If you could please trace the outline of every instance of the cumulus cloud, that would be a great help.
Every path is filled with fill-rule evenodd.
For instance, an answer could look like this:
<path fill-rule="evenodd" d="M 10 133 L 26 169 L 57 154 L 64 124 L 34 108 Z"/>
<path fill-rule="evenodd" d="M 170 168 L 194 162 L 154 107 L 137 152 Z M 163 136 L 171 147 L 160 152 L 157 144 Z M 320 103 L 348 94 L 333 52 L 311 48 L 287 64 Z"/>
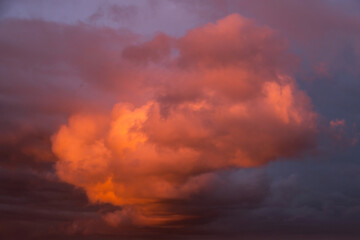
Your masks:
<path fill-rule="evenodd" d="M 220 170 L 259 166 L 282 157 L 297 156 L 313 145 L 316 132 L 316 115 L 306 94 L 298 89 L 290 70 L 295 58 L 286 53 L 285 42 L 270 29 L 258 26 L 251 21 L 235 14 L 215 22 L 192 30 L 182 37 L 176 38 L 160 35 L 147 42 L 129 45 L 122 50 L 123 70 L 132 72 L 125 81 L 138 86 L 129 90 L 128 94 L 147 93 L 135 102 L 129 97 L 115 105 L 110 114 L 77 113 L 71 116 L 67 124 L 62 126 L 53 136 L 52 149 L 57 157 L 56 170 L 61 180 L 84 189 L 92 202 L 101 202 L 124 206 L 123 210 L 108 214 L 104 217 L 112 226 L 126 221 L 136 225 L 160 225 L 193 217 L 191 214 L 175 213 L 160 202 L 176 199 L 187 200 L 210 186 Z"/>

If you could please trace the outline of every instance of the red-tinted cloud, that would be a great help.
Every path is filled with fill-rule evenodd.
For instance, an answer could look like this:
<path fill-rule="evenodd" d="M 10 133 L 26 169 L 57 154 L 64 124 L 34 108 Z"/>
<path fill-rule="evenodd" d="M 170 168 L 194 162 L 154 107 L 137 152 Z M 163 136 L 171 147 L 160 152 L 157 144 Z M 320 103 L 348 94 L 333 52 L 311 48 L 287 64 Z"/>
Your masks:
<path fill-rule="evenodd" d="M 112 225 L 129 223 L 137 225 L 159 225 L 194 217 L 190 214 L 175 214 L 159 202 L 172 199 L 189 199 L 209 186 L 214 178 L 213 173 L 224 169 L 259 166 L 282 157 L 296 156 L 313 145 L 316 131 L 316 115 L 306 94 L 299 90 L 289 70 L 294 59 L 286 53 L 283 40 L 279 39 L 271 29 L 257 26 L 252 22 L 235 14 L 213 23 L 192 30 L 182 37 L 175 40 L 163 34 L 148 42 L 125 47 L 122 53 L 125 78 L 119 77 L 123 82 L 140 87 L 127 89 L 135 95 L 148 94 L 139 101 L 132 102 L 131 98 L 116 104 L 110 115 L 98 114 L 73 114 L 67 125 L 63 125 L 53 137 L 53 151 L 59 159 L 56 165 L 57 175 L 64 181 L 85 189 L 90 201 L 126 206 L 123 210 L 105 215 L 104 219 Z M 115 80 L 110 70 L 109 77 L 111 82 Z"/>

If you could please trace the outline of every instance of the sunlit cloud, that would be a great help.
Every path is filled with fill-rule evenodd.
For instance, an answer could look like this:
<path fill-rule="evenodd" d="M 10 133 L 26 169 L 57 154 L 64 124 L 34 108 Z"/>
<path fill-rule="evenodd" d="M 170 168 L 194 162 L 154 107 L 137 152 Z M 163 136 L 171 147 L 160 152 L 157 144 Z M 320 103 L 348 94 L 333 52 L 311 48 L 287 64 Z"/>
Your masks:
<path fill-rule="evenodd" d="M 107 214 L 104 218 L 111 224 L 115 225 L 119 222 L 129 222 L 140 225 L 156 225 L 191 216 L 178 216 L 155 203 L 171 199 L 188 199 L 208 185 L 213 177 L 208 173 L 215 173 L 219 170 L 259 166 L 282 157 L 290 157 L 298 155 L 315 144 L 316 124 L 316 115 L 306 94 L 297 88 L 295 80 L 288 72 L 292 57 L 288 55 L 282 41 L 269 28 L 259 27 L 249 20 L 234 14 L 220 20 L 215 24 L 209 24 L 192 30 L 181 38 L 173 39 L 163 35 L 144 43 L 125 48 L 123 54 L 136 68 L 140 64 L 143 68 L 138 78 L 129 80 L 145 79 L 140 85 L 151 90 L 151 97 L 142 104 L 135 105 L 129 101 L 116 104 L 110 115 L 76 114 L 71 117 L 67 125 L 63 125 L 53 137 L 53 151 L 59 159 L 56 165 L 57 173 L 63 181 L 85 189 L 90 201 L 109 203 L 121 206 L 127 206 L 123 210 Z M 142 65 L 145 59 L 147 65 Z"/>

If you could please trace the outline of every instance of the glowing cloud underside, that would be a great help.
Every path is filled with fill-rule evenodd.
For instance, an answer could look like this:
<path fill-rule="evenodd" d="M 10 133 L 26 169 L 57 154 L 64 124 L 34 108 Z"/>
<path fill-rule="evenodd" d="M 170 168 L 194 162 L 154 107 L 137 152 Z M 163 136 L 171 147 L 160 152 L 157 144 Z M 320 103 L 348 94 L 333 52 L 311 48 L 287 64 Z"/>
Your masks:
<path fill-rule="evenodd" d="M 312 145 L 316 128 L 316 115 L 312 110 L 310 101 L 302 91 L 298 90 L 294 79 L 287 73 L 293 59 L 285 53 L 284 41 L 276 37 L 271 29 L 256 26 L 252 22 L 237 15 L 232 15 L 217 22 L 188 32 L 183 38 L 174 39 L 162 34 L 148 42 L 127 47 L 123 51 L 123 61 L 139 70 L 136 78 L 127 81 L 139 81 L 139 86 L 152 94 L 141 103 L 119 103 L 115 105 L 110 116 L 98 114 L 78 114 L 70 117 L 68 124 L 63 126 L 53 137 L 53 151 L 59 159 L 56 166 L 58 176 L 64 181 L 85 189 L 91 202 L 101 202 L 124 206 L 124 210 L 103 216 L 109 223 L 116 225 L 127 221 L 139 225 L 155 225 L 187 217 L 173 214 L 165 209 L 161 209 L 161 204 L 155 204 L 167 199 L 187 199 L 206 186 L 215 172 L 219 170 L 237 167 L 252 167 L 262 165 L 281 157 L 295 156 Z"/>

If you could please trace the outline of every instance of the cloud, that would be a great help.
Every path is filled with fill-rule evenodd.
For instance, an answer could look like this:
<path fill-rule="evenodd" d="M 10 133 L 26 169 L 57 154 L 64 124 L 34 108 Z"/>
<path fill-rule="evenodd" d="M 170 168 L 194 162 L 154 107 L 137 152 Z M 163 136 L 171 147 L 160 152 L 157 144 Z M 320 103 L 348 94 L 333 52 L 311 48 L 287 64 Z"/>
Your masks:
<path fill-rule="evenodd" d="M 109 20 L 115 22 L 129 21 L 130 20 L 135 17 L 138 13 L 138 7 L 134 5 L 118 5 L 114 4 L 114 5 L 105 6 L 100 6 L 97 11 L 90 16 L 88 18 L 91 23 L 96 23 L 102 20 Z"/>
<path fill-rule="evenodd" d="M 336 120 L 331 120 L 330 123 L 330 127 L 333 128 L 341 127 L 345 127 L 345 121 L 344 119 L 338 120 L 340 119 L 334 119 Z"/>
<path fill-rule="evenodd" d="M 357 90 L 359 45 L 354 44 L 358 31 L 355 2 L 337 3 L 322 1 L 310 5 L 295 1 L 280 1 L 258 5 L 248 1 L 212 1 L 217 4 L 214 8 L 209 1 L 192 1 L 191 6 L 195 13 L 178 6 L 184 2 L 161 1 L 137 2 L 136 7 L 119 5 L 119 15 L 109 8 L 100 9 L 92 22 L 86 21 L 99 4 L 95 1 L 86 1 L 86 5 L 60 1 L 56 4 L 34 3 L 24 5 L 20 2 L 3 16 L 25 17 L 29 20 L 2 19 L 0 23 L 0 86 L 0 238 L 9 239 L 119 239 L 240 239 L 349 239 L 358 239 L 359 201 L 357 181 L 359 149 L 355 147 L 358 136 L 358 113 L 354 107 L 359 100 Z M 317 128 L 330 144 L 317 146 L 318 154 L 311 161 L 302 155 L 314 145 Z M 303 68 L 294 74 L 298 62 L 305 62 L 323 81 L 301 82 L 305 74 Z M 254 21 L 236 15 L 214 22 L 220 17 L 235 11 L 243 12 Z M 325 114 L 325 118 L 316 126 L 316 114 Z M 200 21 L 205 24 L 182 35 L 191 26 L 198 26 Z M 148 36 L 160 28 L 167 33 Z M 132 31 L 116 27 L 129 25 Z M 57 148 L 60 159 L 51 150 Z M 301 91 L 304 87 L 311 100 Z M 258 25 L 253 22 L 265 24 L 271 28 Z M 315 105 L 316 113 L 312 110 L 311 102 Z M 71 21 L 72 25 L 58 23 Z M 297 58 L 288 52 L 297 52 Z M 300 88 L 294 81 L 300 80 Z M 49 138 L 55 133 L 52 143 Z"/>
<path fill-rule="evenodd" d="M 316 115 L 306 94 L 298 89 L 289 67 L 295 61 L 287 54 L 282 41 L 271 29 L 259 26 L 239 15 L 233 14 L 212 24 L 193 29 L 184 36 L 176 39 L 161 35 L 152 40 L 123 48 L 123 61 L 137 77 L 126 81 L 141 88 L 127 90 L 133 94 L 142 95 L 135 91 L 149 93 L 140 101 L 132 102 L 130 98 L 115 105 L 111 114 L 75 114 L 70 117 L 67 125 L 63 125 L 53 137 L 52 150 L 59 159 L 56 164 L 57 175 L 64 181 L 84 189 L 91 201 L 126 206 L 122 211 L 107 214 L 104 218 L 114 225 L 120 222 L 130 222 L 136 225 L 156 226 L 194 217 L 191 213 L 185 214 L 173 212 L 160 202 L 174 199 L 188 200 L 211 185 L 220 170 L 260 166 L 280 158 L 297 156 L 314 145 L 316 130 Z"/>

